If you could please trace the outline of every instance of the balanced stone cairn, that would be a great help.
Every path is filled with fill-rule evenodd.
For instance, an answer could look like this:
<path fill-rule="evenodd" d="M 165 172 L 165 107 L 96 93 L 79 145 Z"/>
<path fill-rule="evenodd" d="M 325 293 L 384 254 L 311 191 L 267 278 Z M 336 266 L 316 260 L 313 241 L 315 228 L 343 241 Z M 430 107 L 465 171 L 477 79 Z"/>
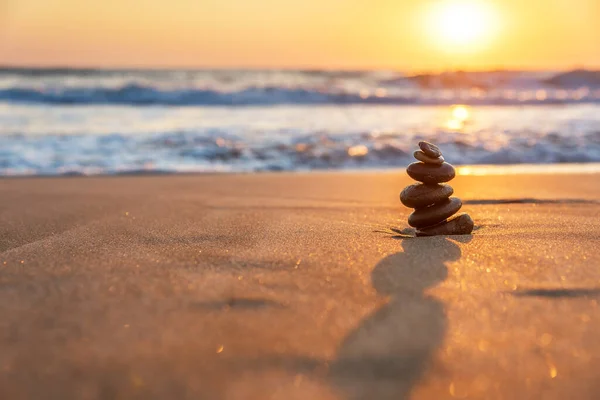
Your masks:
<path fill-rule="evenodd" d="M 446 163 L 439 148 L 435 145 L 421 140 L 418 145 L 420 150 L 414 152 L 414 157 L 420 162 L 414 162 L 407 167 L 407 174 L 416 181 L 423 182 L 410 185 L 403 190 L 400 195 L 401 202 L 407 207 L 416 209 L 408 218 L 408 224 L 416 229 L 416 236 L 453 235 L 471 234 L 475 223 L 467 213 L 456 214 L 462 206 L 461 200 L 456 197 L 450 197 L 454 191 L 452 187 L 444 183 L 452 180 L 455 176 L 454 166 Z"/>

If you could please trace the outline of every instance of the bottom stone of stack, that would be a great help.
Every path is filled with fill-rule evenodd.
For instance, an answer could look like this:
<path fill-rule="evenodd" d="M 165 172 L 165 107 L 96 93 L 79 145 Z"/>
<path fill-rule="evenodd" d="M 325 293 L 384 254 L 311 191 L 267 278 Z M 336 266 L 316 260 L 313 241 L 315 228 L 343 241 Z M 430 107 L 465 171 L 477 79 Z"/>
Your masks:
<path fill-rule="evenodd" d="M 453 216 L 442 222 L 432 226 L 421 228 L 416 231 L 416 236 L 425 236 L 448 235 L 464 235 L 469 234 L 473 231 L 474 225 L 472 218 L 466 213 L 461 213 Z"/>

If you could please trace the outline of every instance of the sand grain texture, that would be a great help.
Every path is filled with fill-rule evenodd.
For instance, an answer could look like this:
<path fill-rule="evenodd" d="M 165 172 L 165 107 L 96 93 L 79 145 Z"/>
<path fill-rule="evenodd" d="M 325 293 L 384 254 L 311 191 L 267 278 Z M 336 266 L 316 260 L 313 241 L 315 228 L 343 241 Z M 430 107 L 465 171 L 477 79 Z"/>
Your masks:
<path fill-rule="evenodd" d="M 600 257 L 597 248 L 600 238 L 599 175 L 457 177 L 452 183 L 478 228 L 471 236 L 402 239 L 388 228 L 404 228 L 409 211 L 398 202 L 398 192 L 411 181 L 403 172 L 89 178 L 2 179 L 0 187 L 0 399 L 432 399 L 455 398 L 508 399 L 591 399 L 600 396 L 597 374 L 600 369 Z M 494 200 L 535 199 L 518 204 Z"/>

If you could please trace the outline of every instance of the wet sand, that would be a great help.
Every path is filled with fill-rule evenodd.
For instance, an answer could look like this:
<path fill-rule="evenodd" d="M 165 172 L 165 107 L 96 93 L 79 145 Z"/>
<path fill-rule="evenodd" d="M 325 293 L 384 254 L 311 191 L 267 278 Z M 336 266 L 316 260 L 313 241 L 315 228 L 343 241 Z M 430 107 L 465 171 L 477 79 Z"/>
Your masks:
<path fill-rule="evenodd" d="M 599 397 L 600 343 L 597 336 L 600 329 L 600 174 L 571 175 L 459 176 L 451 184 L 479 229 L 467 237 L 404 238 L 389 228 L 405 229 L 409 211 L 399 203 L 398 194 L 411 180 L 401 171 L 381 173 L 337 173 L 21 179 L 0 179 L 0 399 L 423 399 L 464 398 L 499 399 L 590 399 Z"/>

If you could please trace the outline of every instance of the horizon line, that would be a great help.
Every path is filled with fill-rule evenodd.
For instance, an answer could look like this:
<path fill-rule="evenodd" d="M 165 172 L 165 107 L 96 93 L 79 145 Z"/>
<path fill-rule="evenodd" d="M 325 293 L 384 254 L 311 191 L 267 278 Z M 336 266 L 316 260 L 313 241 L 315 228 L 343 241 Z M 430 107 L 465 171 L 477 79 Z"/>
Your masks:
<path fill-rule="evenodd" d="M 0 71 L 7 70 L 68 71 L 189 71 L 272 71 L 307 72 L 316 71 L 320 72 L 333 71 L 356 72 L 397 72 L 416 75 L 431 74 L 439 74 L 449 72 L 466 72 L 470 73 L 487 72 L 566 72 L 582 70 L 589 71 L 600 71 L 600 65 L 574 65 L 569 67 L 554 68 L 550 67 L 541 68 L 523 67 L 508 67 L 472 68 L 447 68 L 433 69 L 429 68 L 417 69 L 408 69 L 385 67 L 370 67 L 360 68 L 336 67 L 284 66 L 280 67 L 270 66 L 259 67 L 253 66 L 181 66 L 154 66 L 150 65 L 142 66 L 71 66 L 60 64 L 33 65 L 29 64 L 0 64 Z"/>

